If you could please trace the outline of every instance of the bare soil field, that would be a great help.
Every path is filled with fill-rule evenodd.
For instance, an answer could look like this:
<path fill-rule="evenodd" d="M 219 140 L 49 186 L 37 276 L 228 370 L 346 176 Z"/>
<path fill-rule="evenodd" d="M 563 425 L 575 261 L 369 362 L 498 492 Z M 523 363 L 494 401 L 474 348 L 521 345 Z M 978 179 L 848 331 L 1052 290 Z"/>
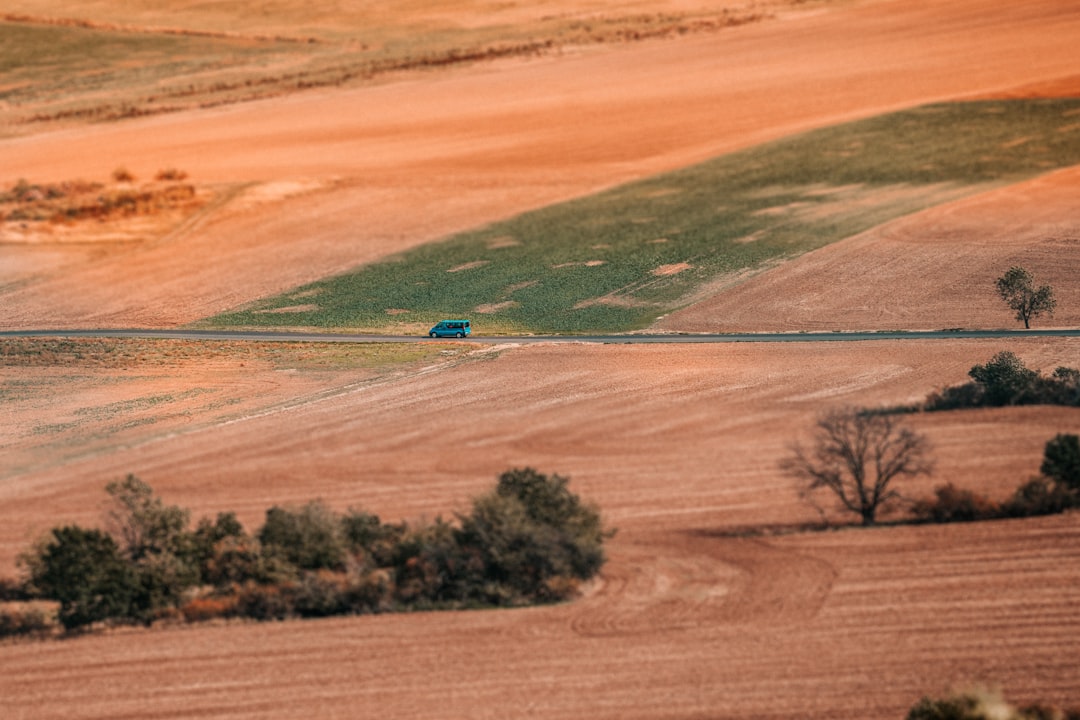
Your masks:
<path fill-rule="evenodd" d="M 336 508 L 361 507 L 388 518 L 429 518 L 463 509 L 507 467 L 529 465 L 571 476 L 573 489 L 596 502 L 619 532 L 609 545 L 610 562 L 585 598 L 564 606 L 509 611 L 418 614 L 279 624 L 168 628 L 3 647 L 3 692 L 13 717 L 197 716 L 291 718 L 308 710 L 324 718 L 377 712 L 406 717 L 518 717 L 538 713 L 559 717 L 899 717 L 920 695 L 970 681 L 1000 685 L 1011 698 L 1066 703 L 1073 701 L 1078 573 L 1076 516 L 943 527 L 906 527 L 740 538 L 747 526 L 814 520 L 775 464 L 825 407 L 906 403 L 943 382 L 956 382 L 1000 347 L 996 342 L 901 343 L 876 341 L 842 345 L 601 346 L 573 344 L 517 347 L 374 384 L 363 384 L 234 422 L 188 428 L 163 415 L 156 436 L 57 463 L 43 440 L 37 466 L 3 482 L 3 564 L 39 532 L 58 523 L 99 524 L 103 484 L 131 471 L 199 517 L 232 508 L 253 528 L 269 505 L 322 498 Z M 934 441 L 936 476 L 907 487 L 915 497 L 948 480 L 1000 499 L 1036 471 L 1045 439 L 1080 422 L 1076 409 L 1016 408 L 913 416 L 910 421 Z M 1031 367 L 1047 368 L 1073 360 L 1080 345 L 1027 340 L 1011 345 Z"/>
<path fill-rule="evenodd" d="M 483 348 L 431 342 L 422 355 L 389 363 L 311 350 L 134 344 L 30 360 L 24 351 L 1 365 L 0 577 L 15 572 L 15 556 L 47 528 L 70 522 L 98 525 L 105 484 L 132 472 L 198 517 L 233 509 L 250 529 L 271 505 L 321 498 L 335 508 L 362 507 L 388 520 L 448 517 L 512 466 L 564 474 L 619 529 L 600 580 L 577 602 L 541 608 L 125 630 L 60 641 L 0 645 L 0 690 L 5 718 L 217 717 L 899 718 L 922 695 L 969 683 L 998 685 L 1012 701 L 1080 705 L 1074 661 L 1080 650 L 1080 526 L 1076 515 L 978 524 L 746 536 L 746 528 L 815 520 L 776 465 L 823 408 L 912 403 L 1007 348 L 1038 370 L 1080 365 L 1077 340 L 1013 340 L 773 345 L 602 346 L 579 344 Z M 319 90 L 246 104 L 44 132 L 0 141 L 0 184 L 105 179 L 118 165 L 143 178 L 178 167 L 210 198 L 198 211 L 117 241 L 95 226 L 82 243 L 0 225 L 0 327 L 174 326 L 493 220 L 811 127 L 935 100 L 992 95 L 1072 92 L 1080 14 L 1066 2 L 965 0 L 928 4 L 869 0 L 793 4 L 775 18 L 718 31 L 406 74 L 368 86 Z M 783 265 L 664 320 L 663 328 L 696 330 L 1013 326 L 990 292 L 998 270 L 1023 262 L 1061 294 L 1056 326 L 1076 323 L 1076 171 L 1067 171 L 910 217 Z M 936 475 L 908 486 L 917 497 L 948 480 L 999 499 L 1035 473 L 1047 439 L 1080 428 L 1077 409 L 1031 407 L 915 415 L 909 421 L 935 444 Z M 536 6 L 546 13 L 603 12 L 613 5 L 552 2 Z M 137 18 L 84 15 L 98 22 L 164 25 L 148 2 Z M 699 10 L 699 3 L 642 2 L 619 11 Z M 466 23 L 478 6 L 454 1 L 437 7 Z M 56 5 L 25 0 L 11 11 L 54 16 Z M 252 22 L 243 32 L 275 34 L 288 25 Z M 219 31 L 230 22 L 202 17 L 192 27 Z"/>

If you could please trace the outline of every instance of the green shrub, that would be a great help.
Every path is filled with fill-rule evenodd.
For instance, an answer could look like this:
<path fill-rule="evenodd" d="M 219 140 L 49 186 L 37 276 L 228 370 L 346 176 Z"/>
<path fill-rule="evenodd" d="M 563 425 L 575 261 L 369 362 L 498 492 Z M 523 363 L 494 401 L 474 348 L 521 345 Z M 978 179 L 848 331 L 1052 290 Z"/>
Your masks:
<path fill-rule="evenodd" d="M 190 512 L 178 506 L 166 506 L 147 483 L 130 474 L 122 481 L 109 483 L 105 489 L 112 499 L 112 506 L 107 513 L 107 519 L 115 537 L 119 537 L 123 544 L 121 548 L 136 578 L 137 588 L 132 600 L 131 615 L 143 621 L 151 621 L 165 609 L 178 607 L 186 590 L 198 584 L 201 579 L 198 547 L 194 537 L 187 529 Z"/>
<path fill-rule="evenodd" d="M 604 539 L 614 534 L 603 528 L 598 510 L 593 506 L 582 503 L 579 497 L 567 489 L 569 479 L 558 475 L 545 476 L 530 468 L 505 472 L 500 476 L 496 492 L 503 497 L 514 497 L 521 501 L 530 518 L 537 522 L 555 529 L 560 535 L 565 546 L 572 571 L 568 574 L 581 579 L 588 579 L 597 573 L 605 560 L 602 547 Z"/>
<path fill-rule="evenodd" d="M 382 524 L 378 516 L 351 508 L 341 519 L 341 528 L 344 540 L 349 553 L 371 567 L 388 567 L 393 563 L 394 549 L 404 536 L 407 530 L 404 524 Z"/>
<path fill-rule="evenodd" d="M 985 713 L 979 712 L 979 700 L 971 695 L 955 695 L 946 698 L 934 699 L 927 697 L 922 698 L 908 713 L 906 720 L 991 720 Z"/>
<path fill-rule="evenodd" d="M 168 616 L 168 610 L 176 610 L 182 602 L 186 591 L 196 585 L 198 580 L 197 571 L 183 559 L 169 553 L 149 555 L 132 564 L 131 568 L 136 578 L 137 589 L 133 596 L 131 617 L 148 623 L 159 617 Z"/>
<path fill-rule="evenodd" d="M 302 617 L 323 617 L 346 614 L 351 611 L 350 601 L 348 593 L 349 585 L 347 575 L 325 570 L 304 573 L 292 593 L 292 604 L 296 614 Z"/>
<path fill-rule="evenodd" d="M 1020 404 L 1031 395 L 1038 374 L 1024 366 L 1021 360 L 1013 352 L 1003 351 L 994 356 L 987 364 L 972 366 L 969 374 L 983 390 L 984 405 L 999 406 Z"/>
<path fill-rule="evenodd" d="M 1061 366 L 1055 369 L 1049 378 L 1041 379 L 1041 393 L 1047 403 L 1068 406 L 1080 406 L 1080 370 Z"/>
<path fill-rule="evenodd" d="M 273 561 L 264 555 L 257 540 L 249 538 L 226 537 L 216 543 L 212 549 L 210 557 L 206 559 L 203 571 L 203 581 L 219 588 L 226 588 L 249 581 L 267 583 L 282 578 L 269 569 Z M 295 573 L 285 573 L 284 577 L 290 577 Z"/>
<path fill-rule="evenodd" d="M 258 541 L 248 535 L 234 513 L 219 513 L 214 523 L 205 518 L 200 521 L 193 535 L 192 542 L 202 584 L 210 584 L 220 588 L 224 588 L 262 577 L 263 556 Z"/>
<path fill-rule="evenodd" d="M 946 388 L 929 396 L 923 406 L 928 411 L 981 407 L 994 407 L 1037 404 L 1053 404 L 1071 406 L 1080 406 L 1080 370 L 1064 367 L 1057 367 L 1050 376 L 1044 376 L 1026 367 L 1014 353 L 1003 350 L 984 365 L 974 365 L 969 372 L 972 382 Z"/>
<path fill-rule="evenodd" d="M 190 552 L 186 530 L 190 515 L 188 510 L 175 506 L 166 506 L 149 485 L 130 473 L 124 480 L 110 483 L 105 487 L 112 500 L 112 506 L 106 513 L 110 528 L 123 544 L 122 549 L 134 561 L 151 554 L 168 554 L 183 555 Z"/>
<path fill-rule="evenodd" d="M 979 407 L 983 404 L 984 392 L 981 386 L 973 382 L 947 387 L 928 396 L 924 406 L 927 411 L 940 411 Z"/>
<path fill-rule="evenodd" d="M 0 602 L 7 601 L 20 601 L 29 600 L 31 596 L 24 582 L 10 578 L 0 578 Z"/>
<path fill-rule="evenodd" d="M 313 501 L 296 510 L 276 506 L 267 511 L 265 522 L 257 537 L 266 551 L 278 553 L 295 567 L 305 570 L 316 570 L 320 569 L 343 570 L 345 565 L 346 549 L 340 521 L 321 501 Z"/>
<path fill-rule="evenodd" d="M 1080 437 L 1074 434 L 1058 434 L 1045 445 L 1044 452 L 1044 458 L 1040 468 L 1040 472 L 1057 483 L 1074 492 L 1080 492 Z"/>
<path fill-rule="evenodd" d="M 29 559 L 31 585 L 44 597 L 56 600 L 60 603 L 58 618 L 62 625 L 69 630 L 103 620 L 118 618 L 130 618 L 136 615 L 136 599 L 142 590 L 139 577 L 132 566 L 126 561 L 112 537 L 96 529 L 87 530 L 76 526 L 66 526 L 52 530 L 51 539 L 45 542 L 38 553 Z"/>
<path fill-rule="evenodd" d="M 465 556 L 474 558 L 473 568 L 482 561 L 484 581 L 482 601 L 500 604 L 523 601 L 544 602 L 564 599 L 575 583 L 552 582 L 557 578 L 585 580 L 596 574 L 605 560 L 602 547 L 603 540 L 611 535 L 603 527 L 598 512 L 567 489 L 568 479 L 555 475 L 548 477 L 530 468 L 511 470 L 501 475 L 495 491 L 475 500 L 471 514 L 461 518 L 460 544 L 469 551 Z"/>
<path fill-rule="evenodd" d="M 1056 514 L 1077 506 L 1076 496 L 1063 486 L 1046 477 L 1036 477 L 1019 487 L 1011 499 L 1002 506 L 1002 514 L 1008 517 L 1026 517 Z"/>
<path fill-rule="evenodd" d="M 451 604 L 472 599 L 474 593 L 472 588 L 480 582 L 480 574 L 476 571 L 476 565 L 469 562 L 469 552 L 461 546 L 459 532 L 449 523 L 437 517 L 436 521 L 407 531 L 396 546 L 393 556 L 394 599 L 398 604 L 425 607 Z"/>
<path fill-rule="evenodd" d="M 350 614 L 363 614 L 381 612 L 391 609 L 393 592 L 390 574 L 385 571 L 372 571 L 361 574 L 350 576 L 348 585 L 345 590 L 345 600 Z"/>

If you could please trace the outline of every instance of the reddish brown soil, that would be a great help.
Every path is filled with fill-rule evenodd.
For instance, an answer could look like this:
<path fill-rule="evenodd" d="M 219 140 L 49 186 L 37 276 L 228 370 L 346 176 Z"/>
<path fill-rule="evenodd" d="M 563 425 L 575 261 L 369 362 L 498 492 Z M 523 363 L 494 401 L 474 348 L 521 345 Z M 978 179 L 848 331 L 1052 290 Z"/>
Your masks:
<path fill-rule="evenodd" d="M 999 684 L 1014 698 L 1065 703 L 1074 697 L 1072 655 L 1078 639 L 1074 611 L 1080 564 L 1076 516 L 937 528 L 901 528 L 741 540 L 715 535 L 742 527 L 813 519 L 775 464 L 825 406 L 907 403 L 943 382 L 960 382 L 966 369 L 1002 347 L 997 340 L 944 343 L 668 346 L 530 346 L 319 397 L 303 379 L 289 381 L 295 407 L 251 413 L 247 420 L 188 427 L 175 413 L 162 412 L 160 425 L 131 446 L 96 447 L 57 466 L 48 453 L 3 485 L 2 545 L 6 559 L 51 524 L 99 522 L 103 483 L 134 471 L 171 501 L 205 516 L 232 508 L 253 528 L 269 505 L 322 498 L 337 508 L 364 507 L 386 518 L 429 518 L 461 508 L 507 467 L 526 465 L 570 475 L 575 489 L 598 503 L 619 532 L 610 545 L 610 563 L 587 598 L 564 607 L 516 611 L 395 616 L 251 627 L 178 628 L 5 648 L 5 695 L 20 717 L 99 717 L 115 713 L 154 714 L 292 717 L 306 707 L 331 717 L 358 703 L 400 716 L 519 716 L 532 706 L 557 717 L 692 717 L 721 708 L 730 717 L 898 717 L 921 694 L 969 681 Z M 907 486 L 915 497 L 948 480 L 1000 499 L 1036 471 L 1045 439 L 1080 423 L 1077 409 L 1023 408 L 915 416 L 910 421 L 934 440 L 936 477 Z M 1080 342 L 1026 341 L 1009 344 L 1031 367 L 1048 368 L 1076 359 Z M 214 381 L 188 366 L 183 383 Z M 342 389 L 350 372 L 320 379 Z"/>
<path fill-rule="evenodd" d="M 363 507 L 390 519 L 450 515 L 510 466 L 562 473 L 618 527 L 602 577 L 582 600 L 556 607 L 494 612 L 434 613 L 259 625 L 162 628 L 0 647 L 0 688 L 5 718 L 240 717 L 900 718 L 920 695 L 971 682 L 1001 686 L 1010 699 L 1080 705 L 1074 662 L 1080 648 L 1080 524 L 1075 516 L 942 527 L 902 527 L 748 538 L 723 535 L 733 528 L 813 519 L 776 465 L 824 407 L 911 403 L 1007 348 L 1038 370 L 1080 365 L 1080 341 L 1030 340 L 683 346 L 528 345 L 408 367 L 392 378 L 341 363 L 315 368 L 239 357 L 195 356 L 162 364 L 139 352 L 124 367 L 2 366 L 4 475 L 0 482 L 0 575 L 39 532 L 65 522 L 98 523 L 104 484 L 131 471 L 198 516 L 235 509 L 250 529 L 269 505 L 322 498 L 336 508 Z M 219 201 L 162 240 L 74 249 L 6 244 L 0 278 L 5 326 L 177 324 L 491 219 L 801 129 L 935 99 L 993 93 L 1074 76 L 1080 14 L 1066 3 L 975 0 L 921 4 L 883 0 L 821 5 L 813 12 L 709 35 L 419 76 L 384 85 L 0 142 L 0 182 L 101 177 L 122 163 L 141 177 L 172 166 L 220 189 Z M 1063 294 L 1055 324 L 1074 324 L 1075 219 L 1068 202 L 1077 174 L 1065 172 L 907 219 L 774 270 L 786 282 L 766 286 L 772 272 L 736 288 L 761 308 L 709 307 L 733 327 L 856 326 L 1010 326 L 1009 315 L 976 293 L 968 315 L 953 307 L 960 290 L 925 297 L 922 277 L 948 262 L 987 273 L 1023 260 Z M 1035 472 L 1047 438 L 1080 428 L 1078 409 L 1013 408 L 910 417 L 934 441 L 937 471 L 907 488 L 917 496 L 948 480 L 1000 499 Z M 841 300 L 811 289 L 852 277 L 892 287 L 889 307 L 879 301 L 880 288 L 845 287 Z M 688 311 L 668 322 L 703 322 Z"/>

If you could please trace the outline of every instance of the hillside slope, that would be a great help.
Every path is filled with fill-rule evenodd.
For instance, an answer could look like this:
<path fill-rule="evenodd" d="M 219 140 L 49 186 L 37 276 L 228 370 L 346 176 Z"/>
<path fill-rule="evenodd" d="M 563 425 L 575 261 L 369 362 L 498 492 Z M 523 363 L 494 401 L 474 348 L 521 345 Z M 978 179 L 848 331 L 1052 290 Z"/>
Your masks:
<path fill-rule="evenodd" d="M 1080 13 L 1049 0 L 1003 7 L 967 0 L 924 8 L 901 2 L 857 3 L 705 35 L 632 44 L 598 52 L 485 64 L 374 87 L 316 92 L 244 105 L 80 128 L 0 142 L 0 183 L 102 178 L 121 165 L 142 179 L 171 166 L 187 171 L 193 181 L 217 188 L 223 203 L 185 227 L 152 230 L 140 243 L 17 242 L 5 231 L 9 264 L 0 293 L 5 327 L 182 324 L 498 218 L 804 129 L 923 102 L 991 91 L 1075 74 L 1075 38 L 1080 36 Z M 247 192 L 248 202 L 231 200 Z"/>

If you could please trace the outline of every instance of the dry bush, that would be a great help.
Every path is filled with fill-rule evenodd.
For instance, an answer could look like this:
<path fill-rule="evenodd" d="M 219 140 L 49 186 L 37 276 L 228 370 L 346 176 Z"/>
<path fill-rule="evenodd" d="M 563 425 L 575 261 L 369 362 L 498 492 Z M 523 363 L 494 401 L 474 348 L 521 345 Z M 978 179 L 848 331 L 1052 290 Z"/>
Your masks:
<path fill-rule="evenodd" d="M 228 618 L 233 617 L 237 614 L 238 598 L 234 594 L 225 596 L 210 596 L 194 598 L 183 605 L 180 610 L 185 620 L 189 622 L 201 622 L 219 618 Z"/>
<path fill-rule="evenodd" d="M 260 620 L 282 620 L 296 616 L 293 600 L 295 586 L 291 584 L 269 585 L 260 585 L 250 581 L 240 588 L 236 600 L 237 615 Z"/>
<path fill-rule="evenodd" d="M 187 178 L 188 174 L 184 171 L 176 168 L 167 168 L 159 170 L 155 176 L 155 180 L 160 181 L 181 181 Z"/>
<path fill-rule="evenodd" d="M 935 498 L 919 500 L 913 504 L 912 512 L 919 521 L 937 523 L 966 522 L 999 517 L 1001 513 L 1000 506 L 986 497 L 966 489 L 959 488 L 951 483 L 935 488 Z"/>
<path fill-rule="evenodd" d="M 52 634 L 58 631 L 60 627 L 55 616 L 55 612 L 51 612 L 42 607 L 40 603 L 12 603 L 0 608 L 0 638 L 23 636 L 43 636 Z"/>
<path fill-rule="evenodd" d="M 1076 495 L 1063 485 L 1041 475 L 1032 479 L 1018 488 L 1011 499 L 1002 505 L 1002 515 L 1009 517 L 1025 517 L 1058 514 L 1077 506 L 1078 502 Z"/>

